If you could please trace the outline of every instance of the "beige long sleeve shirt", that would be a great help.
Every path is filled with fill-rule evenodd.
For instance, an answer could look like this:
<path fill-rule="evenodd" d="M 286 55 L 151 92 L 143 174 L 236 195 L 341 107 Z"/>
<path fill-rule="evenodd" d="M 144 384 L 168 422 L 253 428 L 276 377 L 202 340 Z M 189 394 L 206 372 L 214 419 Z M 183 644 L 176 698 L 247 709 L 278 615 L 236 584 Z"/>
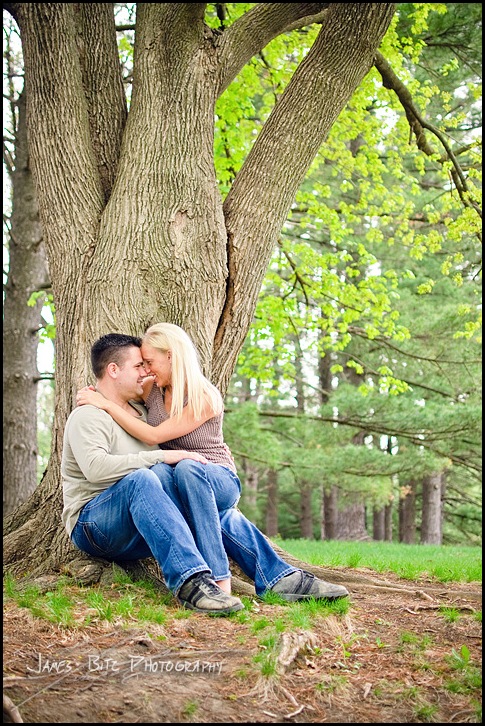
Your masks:
<path fill-rule="evenodd" d="M 134 470 L 145 467 L 150 467 L 164 460 L 164 454 L 159 447 L 147 445 L 128 434 L 106 412 L 91 405 L 84 405 L 72 410 L 65 427 L 61 469 L 64 505 L 61 519 L 70 535 L 76 523 L 80 511 L 84 505 L 100 493 Z M 146 412 L 143 406 L 132 404 L 146 421 Z"/>

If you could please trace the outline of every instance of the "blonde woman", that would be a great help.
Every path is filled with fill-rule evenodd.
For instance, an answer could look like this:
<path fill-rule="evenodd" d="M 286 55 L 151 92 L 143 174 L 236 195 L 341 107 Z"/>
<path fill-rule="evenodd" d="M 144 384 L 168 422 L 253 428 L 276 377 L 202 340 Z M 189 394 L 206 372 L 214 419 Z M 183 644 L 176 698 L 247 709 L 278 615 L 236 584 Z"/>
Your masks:
<path fill-rule="evenodd" d="M 236 508 L 241 492 L 241 485 L 232 455 L 223 438 L 223 401 L 220 392 L 202 373 L 197 350 L 186 332 L 176 325 L 164 322 L 150 326 L 142 339 L 141 352 L 148 377 L 144 387 L 143 399 L 148 410 L 147 423 L 128 414 L 119 406 L 88 387 L 78 392 L 77 405 L 92 404 L 106 411 L 128 433 L 148 445 L 158 444 L 163 450 L 185 450 L 202 454 L 209 463 L 205 464 L 187 459 L 178 463 L 173 470 L 172 484 L 166 491 L 187 520 L 199 550 L 211 568 L 214 580 L 223 591 L 230 594 L 230 574 L 228 553 L 255 583 L 256 594 L 261 595 L 271 589 L 287 600 L 345 597 L 348 593 L 344 587 L 327 583 L 302 570 L 292 567 L 278 556 L 262 533 Z M 154 468 L 169 466 L 158 463 Z"/>

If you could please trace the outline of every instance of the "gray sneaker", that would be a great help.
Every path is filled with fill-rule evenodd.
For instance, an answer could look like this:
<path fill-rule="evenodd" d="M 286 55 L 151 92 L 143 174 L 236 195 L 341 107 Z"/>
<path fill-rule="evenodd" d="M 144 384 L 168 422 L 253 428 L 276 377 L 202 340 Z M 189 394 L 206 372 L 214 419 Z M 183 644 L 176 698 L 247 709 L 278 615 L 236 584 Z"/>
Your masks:
<path fill-rule="evenodd" d="M 284 599 L 293 602 L 312 598 L 317 599 L 335 599 L 345 597 L 349 595 L 348 591 L 344 586 L 332 584 L 319 579 L 310 573 L 303 570 L 298 570 L 279 580 L 270 590 L 274 592 Z"/>
<path fill-rule="evenodd" d="M 202 572 L 195 575 L 185 581 L 178 593 L 178 599 L 184 607 L 209 614 L 228 614 L 239 611 L 245 607 L 239 598 L 229 595 L 222 591 L 213 580 L 208 572 Z"/>

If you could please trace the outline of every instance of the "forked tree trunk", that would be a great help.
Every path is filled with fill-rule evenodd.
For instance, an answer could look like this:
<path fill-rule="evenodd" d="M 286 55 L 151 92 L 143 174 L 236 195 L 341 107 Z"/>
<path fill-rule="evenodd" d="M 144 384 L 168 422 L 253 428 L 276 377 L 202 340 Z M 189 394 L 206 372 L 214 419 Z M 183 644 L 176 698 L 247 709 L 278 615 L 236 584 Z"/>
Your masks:
<path fill-rule="evenodd" d="M 7 567 L 33 571 L 59 567 L 71 557 L 71 548 L 60 524 L 61 498 L 59 468 L 63 429 L 78 387 L 90 380 L 89 349 L 95 338 L 107 332 L 141 333 L 151 324 L 164 319 L 184 327 L 198 346 L 206 373 L 224 394 L 249 328 L 272 250 L 297 190 L 338 115 L 373 64 L 375 53 L 396 8 L 388 3 L 329 4 L 317 40 L 297 70 L 249 153 L 224 204 L 217 187 L 213 158 L 215 105 L 217 98 L 255 53 L 309 12 L 320 12 L 326 4 L 259 4 L 223 32 L 215 33 L 203 23 L 204 3 L 139 3 L 137 9 L 132 98 L 126 121 L 112 4 L 7 3 L 4 7 L 14 15 L 20 27 L 27 89 L 29 141 L 57 313 L 55 416 L 51 460 L 44 480 L 32 499 L 7 521 L 4 554 Z"/>

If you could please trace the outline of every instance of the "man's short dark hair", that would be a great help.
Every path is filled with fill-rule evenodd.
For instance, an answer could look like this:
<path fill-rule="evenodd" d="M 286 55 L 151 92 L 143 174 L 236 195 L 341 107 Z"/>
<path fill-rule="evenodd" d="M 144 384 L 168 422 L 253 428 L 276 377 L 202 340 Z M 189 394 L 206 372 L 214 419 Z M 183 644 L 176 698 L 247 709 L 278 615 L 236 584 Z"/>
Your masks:
<path fill-rule="evenodd" d="M 111 333 L 103 336 L 94 343 L 91 349 L 91 363 L 94 374 L 97 379 L 102 378 L 106 368 L 109 363 L 114 362 L 120 367 L 125 360 L 127 350 L 132 347 L 141 347 L 142 341 L 140 337 L 115 333 Z"/>

